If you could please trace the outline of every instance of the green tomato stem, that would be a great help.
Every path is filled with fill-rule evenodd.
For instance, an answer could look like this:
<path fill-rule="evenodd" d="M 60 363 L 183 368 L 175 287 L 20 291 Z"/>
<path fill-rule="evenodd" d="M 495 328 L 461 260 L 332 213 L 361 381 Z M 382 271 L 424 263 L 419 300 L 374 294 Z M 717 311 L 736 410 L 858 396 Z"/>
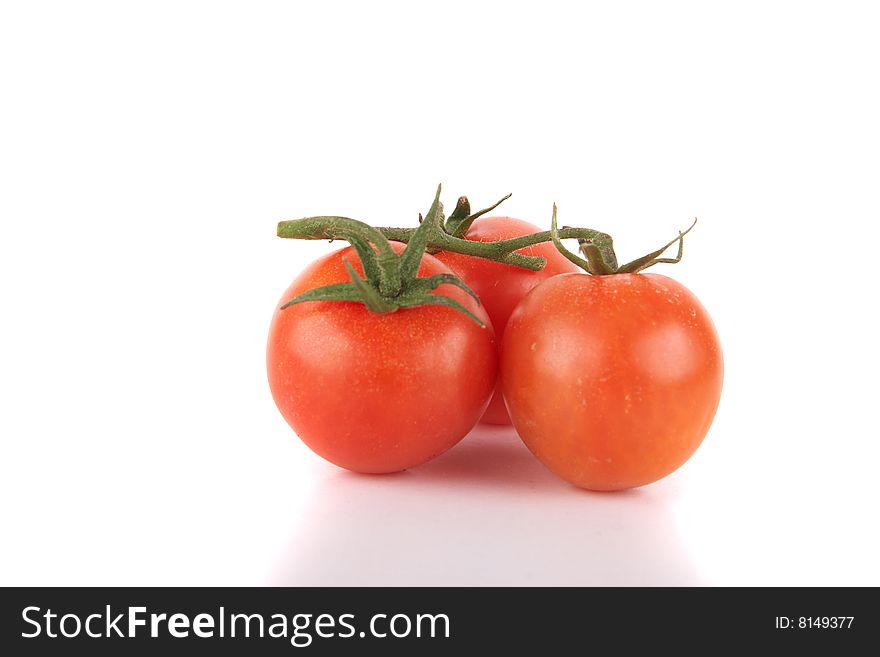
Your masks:
<path fill-rule="evenodd" d="M 551 231 L 544 231 L 512 239 L 492 242 L 471 241 L 450 235 L 432 226 L 428 232 L 427 249 L 432 252 L 447 251 L 483 258 L 535 271 L 542 269 L 546 263 L 543 257 L 523 255 L 515 252 L 529 246 L 551 241 Z M 346 239 L 352 225 L 368 226 L 356 220 L 337 216 L 319 216 L 278 222 L 277 235 L 283 238 L 315 240 L 325 240 Z M 560 239 L 571 239 L 588 240 L 600 249 L 610 268 L 616 268 L 611 237 L 594 229 L 563 227 L 557 231 Z M 387 240 L 409 243 L 417 228 L 379 227 L 374 229 Z"/>
<path fill-rule="evenodd" d="M 448 219 L 443 217 L 439 186 L 434 202 L 418 228 L 376 227 L 354 219 L 338 216 L 320 216 L 281 221 L 277 226 L 277 235 L 283 238 L 317 240 L 343 239 L 352 242 L 362 260 L 371 260 L 369 242 L 378 252 L 375 263 L 365 263 L 366 280 L 379 289 L 383 297 L 390 298 L 400 294 L 407 281 L 413 278 L 423 252 L 447 251 L 490 260 L 534 271 L 542 269 L 546 264 L 544 257 L 527 255 L 517 252 L 527 247 L 551 241 L 565 257 L 592 275 L 607 275 L 619 273 L 636 273 L 657 263 L 674 263 L 680 260 L 684 236 L 693 228 L 693 224 L 676 238 L 657 250 L 622 266 L 618 264 L 612 239 L 608 234 L 589 228 L 567 227 L 558 228 L 556 222 L 556 207 L 554 203 L 551 229 L 511 239 L 485 242 L 467 240 L 462 237 L 475 219 L 492 210 L 508 198 L 509 194 L 488 208 L 472 213 L 466 196 L 459 198 L 455 209 Z M 409 244 L 415 239 L 411 253 L 402 254 L 403 270 L 402 275 L 398 258 L 388 240 Z M 578 240 L 583 259 L 565 248 L 561 242 L 564 238 Z M 662 258 L 663 252 L 677 242 L 680 251 L 675 258 Z"/>

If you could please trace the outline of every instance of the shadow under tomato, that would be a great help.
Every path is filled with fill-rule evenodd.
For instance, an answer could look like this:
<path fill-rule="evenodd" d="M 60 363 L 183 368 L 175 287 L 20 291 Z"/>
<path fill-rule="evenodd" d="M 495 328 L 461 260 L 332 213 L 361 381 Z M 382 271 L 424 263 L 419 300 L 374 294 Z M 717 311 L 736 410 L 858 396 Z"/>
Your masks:
<path fill-rule="evenodd" d="M 311 504 L 287 551 L 272 574 L 270 584 L 295 586 L 394 585 L 456 585 L 469 586 L 540 585 L 555 586 L 700 585 L 704 583 L 683 549 L 669 506 L 675 488 L 664 481 L 642 489 L 613 493 L 595 493 L 578 489 L 556 478 L 531 455 L 510 428 L 479 427 L 459 445 L 432 462 L 408 472 L 381 476 L 360 475 L 333 469 L 314 489 Z"/>

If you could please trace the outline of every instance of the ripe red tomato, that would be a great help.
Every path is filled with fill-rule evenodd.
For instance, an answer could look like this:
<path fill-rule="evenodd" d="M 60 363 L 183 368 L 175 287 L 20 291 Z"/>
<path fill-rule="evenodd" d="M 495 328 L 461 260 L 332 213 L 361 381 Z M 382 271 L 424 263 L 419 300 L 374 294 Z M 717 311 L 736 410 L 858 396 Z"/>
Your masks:
<path fill-rule="evenodd" d="M 508 319 L 516 306 L 527 293 L 543 281 L 558 274 L 581 271 L 563 256 L 552 243 L 546 242 L 519 250 L 524 255 L 540 256 L 546 259 L 547 265 L 540 271 L 533 271 L 481 258 L 450 252 L 437 252 L 436 257 L 445 263 L 476 292 L 491 319 L 500 345 Z M 463 237 L 468 240 L 484 242 L 511 239 L 539 232 L 543 229 L 527 222 L 513 218 L 496 216 L 478 218 Z M 510 419 L 506 410 L 499 384 L 481 421 L 490 424 L 510 424 Z"/>
<path fill-rule="evenodd" d="M 269 332 L 267 359 L 269 384 L 278 409 L 300 438 L 315 452 L 338 466 L 363 473 L 383 473 L 399 471 L 421 464 L 456 444 L 477 423 L 487 404 L 497 378 L 497 348 L 493 330 L 484 310 L 461 289 L 444 283 L 435 292 L 457 300 L 486 324 L 484 329 L 460 311 L 439 305 L 404 308 L 388 314 L 375 314 L 359 303 L 332 301 L 305 302 L 275 311 Z M 362 276 L 363 270 L 357 254 L 350 246 L 320 258 L 303 271 L 282 296 L 281 304 L 312 288 L 351 281 L 342 261 L 345 257 Z M 451 272 L 447 267 L 430 255 L 424 256 L 419 269 L 419 277 Z M 398 254 L 405 245 L 391 243 Z"/>
<path fill-rule="evenodd" d="M 571 274 L 548 279 L 525 297 L 510 317 L 503 340 L 501 374 L 504 394 L 514 426 L 526 445 L 550 470 L 576 486 L 596 490 L 615 490 L 640 486 L 657 480 L 676 470 L 694 453 L 707 433 L 719 403 L 723 374 L 722 352 L 716 331 L 706 310 L 689 290 L 669 277 L 653 274 L 623 274 L 599 276 Z"/>

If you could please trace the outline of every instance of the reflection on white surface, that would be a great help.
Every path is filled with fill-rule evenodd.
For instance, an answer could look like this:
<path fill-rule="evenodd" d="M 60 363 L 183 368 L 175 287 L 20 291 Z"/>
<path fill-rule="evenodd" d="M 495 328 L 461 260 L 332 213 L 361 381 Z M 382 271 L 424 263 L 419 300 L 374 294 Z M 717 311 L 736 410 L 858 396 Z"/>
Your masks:
<path fill-rule="evenodd" d="M 530 454 L 510 429 L 479 427 L 459 445 L 426 466 L 398 475 L 365 476 L 334 469 L 316 485 L 309 505 L 268 583 L 278 585 L 695 585 L 704 583 L 684 550 L 668 507 L 675 488 L 663 484 L 624 493 L 595 493 L 579 490 L 555 478 Z"/>

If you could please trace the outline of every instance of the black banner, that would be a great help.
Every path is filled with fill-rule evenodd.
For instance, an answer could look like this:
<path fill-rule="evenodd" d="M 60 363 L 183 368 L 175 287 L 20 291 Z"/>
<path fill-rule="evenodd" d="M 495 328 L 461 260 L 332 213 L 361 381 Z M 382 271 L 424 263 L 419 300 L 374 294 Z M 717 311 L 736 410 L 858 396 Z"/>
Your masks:
<path fill-rule="evenodd" d="M 117 655 L 143 651 L 165 655 L 212 653 L 247 654 L 342 654 L 367 650 L 395 654 L 449 654 L 452 650 L 484 648 L 544 651 L 570 649 L 587 653 L 607 644 L 626 653 L 641 648 L 663 649 L 732 647 L 771 650 L 804 647 L 840 651 L 877 642 L 878 606 L 875 589 L 812 589 L 508 588 L 369 589 L 365 588 L 303 589 L 263 588 L 13 588 L 0 591 L 1 655 L 64 655 L 75 649 L 89 655 Z"/>

